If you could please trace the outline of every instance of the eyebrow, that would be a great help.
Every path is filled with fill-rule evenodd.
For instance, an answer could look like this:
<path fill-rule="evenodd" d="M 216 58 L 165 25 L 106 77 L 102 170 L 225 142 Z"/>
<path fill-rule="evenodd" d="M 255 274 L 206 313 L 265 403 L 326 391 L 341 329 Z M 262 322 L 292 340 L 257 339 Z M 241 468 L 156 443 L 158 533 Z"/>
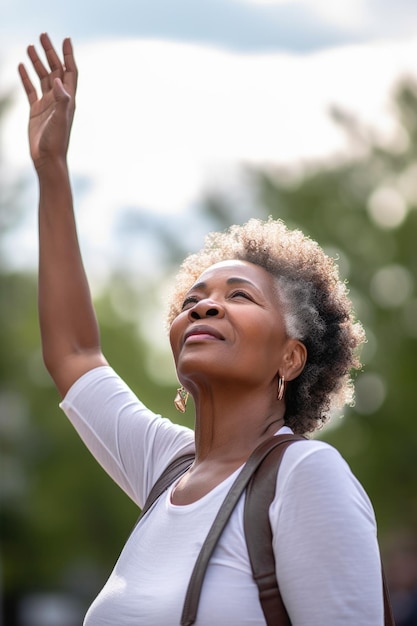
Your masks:
<path fill-rule="evenodd" d="M 230 277 L 226 280 L 226 284 L 230 285 L 238 283 L 244 283 L 256 288 L 256 285 L 251 281 L 242 277 Z M 207 287 L 207 283 L 203 281 L 197 283 L 191 287 L 189 291 L 208 288 Z"/>

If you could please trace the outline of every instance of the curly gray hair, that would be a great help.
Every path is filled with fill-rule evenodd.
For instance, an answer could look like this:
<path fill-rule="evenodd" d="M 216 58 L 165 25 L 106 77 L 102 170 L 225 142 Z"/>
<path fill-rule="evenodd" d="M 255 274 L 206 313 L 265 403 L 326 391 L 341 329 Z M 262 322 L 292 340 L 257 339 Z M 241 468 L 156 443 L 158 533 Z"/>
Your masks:
<path fill-rule="evenodd" d="M 170 304 L 167 322 L 171 324 L 180 311 L 184 296 L 201 273 L 210 266 L 220 261 L 233 259 L 247 261 L 263 267 L 276 278 L 285 318 L 288 335 L 302 341 L 306 346 L 308 355 L 305 367 L 301 374 L 287 385 L 285 421 L 295 432 L 303 434 L 319 429 L 328 418 L 331 411 L 353 401 L 352 370 L 361 366 L 358 356 L 358 351 L 365 338 L 362 326 L 354 317 L 351 303 L 346 286 L 340 279 L 335 261 L 324 253 L 318 244 L 298 230 L 289 230 L 282 221 L 270 218 L 266 221 L 252 219 L 242 226 L 233 225 L 225 233 L 211 233 L 206 237 L 205 245 L 198 253 L 189 255 L 181 266 Z"/>

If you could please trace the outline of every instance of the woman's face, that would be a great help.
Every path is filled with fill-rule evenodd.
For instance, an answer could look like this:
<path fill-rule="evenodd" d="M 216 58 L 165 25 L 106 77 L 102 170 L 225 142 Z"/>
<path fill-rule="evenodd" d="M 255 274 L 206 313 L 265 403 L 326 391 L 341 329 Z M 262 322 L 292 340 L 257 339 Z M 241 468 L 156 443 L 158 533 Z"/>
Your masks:
<path fill-rule="evenodd" d="M 287 337 L 283 312 L 279 299 L 277 284 L 273 276 L 263 268 L 245 261 L 232 260 L 218 263 L 204 271 L 186 295 L 182 310 L 172 323 L 170 331 L 170 340 L 179 379 L 186 388 L 191 390 L 194 383 L 220 379 L 225 382 L 249 385 L 270 384 L 282 368 L 291 342 L 296 341 Z"/>

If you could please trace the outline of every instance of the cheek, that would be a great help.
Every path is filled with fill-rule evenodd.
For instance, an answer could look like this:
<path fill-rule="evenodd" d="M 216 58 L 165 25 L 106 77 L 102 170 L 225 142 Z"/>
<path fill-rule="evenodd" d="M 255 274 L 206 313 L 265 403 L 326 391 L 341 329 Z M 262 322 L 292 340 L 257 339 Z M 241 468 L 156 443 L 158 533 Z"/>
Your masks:
<path fill-rule="evenodd" d="M 182 333 L 182 326 L 180 316 L 178 317 L 174 319 L 171 325 L 169 332 L 169 339 L 171 347 L 171 350 L 173 354 L 176 363 L 179 352 L 180 337 Z"/>
<path fill-rule="evenodd" d="M 175 357 L 178 351 L 176 348 L 177 344 L 176 335 L 175 336 L 175 331 L 172 330 L 172 327 L 171 327 L 169 335 L 169 339 L 172 353 L 173 353 L 174 357 Z"/>
<path fill-rule="evenodd" d="M 286 336 L 282 329 L 274 325 L 270 325 L 266 322 L 265 324 L 258 333 L 254 333 L 252 337 L 252 346 L 257 346 L 257 350 L 264 360 L 267 367 L 277 368 L 279 364 L 281 355 L 286 341 Z"/>

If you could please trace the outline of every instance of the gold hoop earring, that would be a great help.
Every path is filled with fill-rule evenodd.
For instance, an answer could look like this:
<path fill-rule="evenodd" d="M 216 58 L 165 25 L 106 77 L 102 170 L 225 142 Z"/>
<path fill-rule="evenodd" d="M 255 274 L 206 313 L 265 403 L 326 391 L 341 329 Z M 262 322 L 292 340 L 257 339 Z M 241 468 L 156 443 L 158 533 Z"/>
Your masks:
<path fill-rule="evenodd" d="M 277 400 L 280 401 L 284 398 L 285 388 L 285 380 L 284 376 L 279 376 L 278 381 L 278 385 Z"/>
<path fill-rule="evenodd" d="M 181 387 L 177 389 L 177 393 L 175 397 L 174 402 L 175 407 L 179 412 L 184 413 L 185 413 L 189 394 L 185 388 L 181 386 Z"/>

